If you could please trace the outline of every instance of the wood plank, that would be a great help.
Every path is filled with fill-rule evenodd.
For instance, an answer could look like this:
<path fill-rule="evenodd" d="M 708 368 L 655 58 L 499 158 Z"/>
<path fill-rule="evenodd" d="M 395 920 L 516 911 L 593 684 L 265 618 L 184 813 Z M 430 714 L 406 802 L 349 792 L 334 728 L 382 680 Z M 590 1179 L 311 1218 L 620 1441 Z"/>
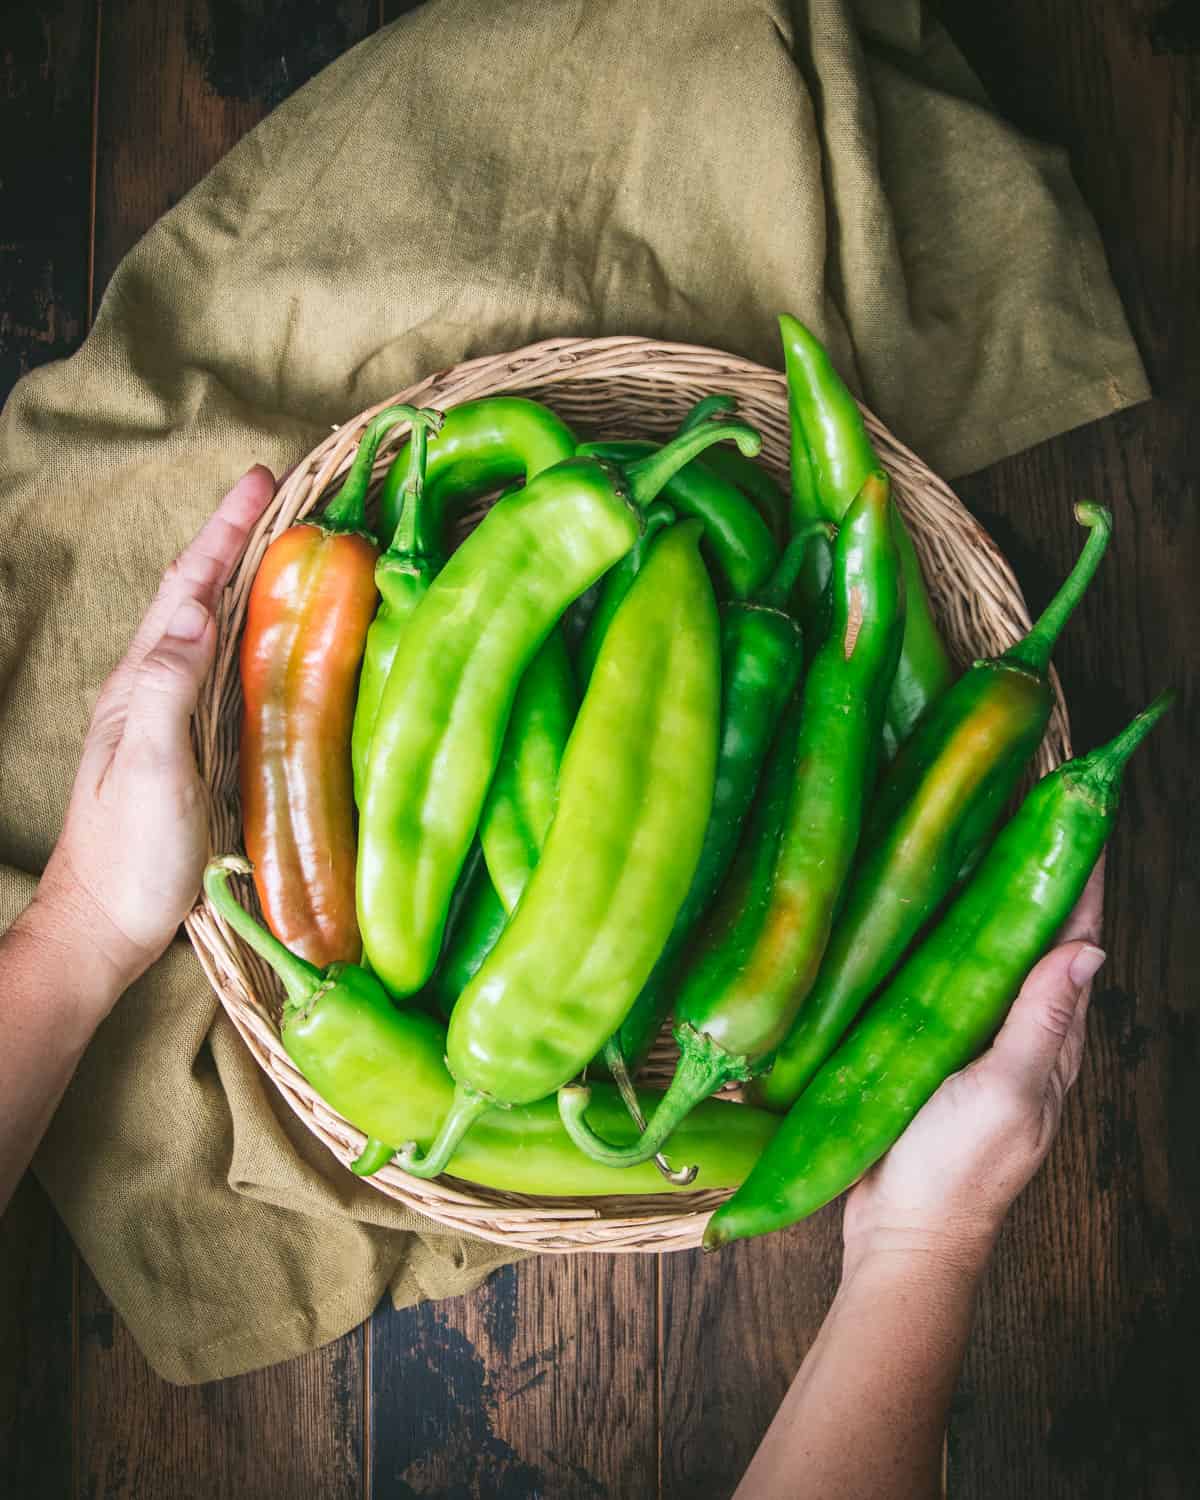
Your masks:
<path fill-rule="evenodd" d="M 83 1267 L 79 1303 L 80 1494 L 112 1500 L 203 1500 L 210 1496 L 237 1496 L 241 1500 L 271 1500 L 309 1495 L 324 1500 L 359 1500 L 363 1492 L 362 1330 L 291 1362 L 248 1375 L 195 1387 L 170 1386 L 151 1370 L 108 1300 Z"/>
<path fill-rule="evenodd" d="M 288 5 L 275 0 L 199 0 L 187 6 L 164 5 L 152 0 L 104 0 L 102 25 L 96 237 L 96 284 L 98 297 L 120 259 L 144 232 L 276 105 L 323 67 L 373 30 L 379 19 L 378 0 L 308 0 Z"/>
<path fill-rule="evenodd" d="M 87 322 L 91 195 L 92 114 L 95 37 L 95 0 L 39 0 L 7 16 L 0 65 L 0 306 L 0 402 L 21 375 L 47 361 L 69 355 L 79 344 Z M 0 1494 L 54 1500 L 73 1494 L 74 1254 L 70 1239 L 41 1187 L 27 1174 L 0 1222 L 0 1469 Z"/>
<path fill-rule="evenodd" d="M 663 1259 L 662 1370 L 662 1445 L 659 1495 L 665 1500 L 720 1500 L 732 1494 L 822 1323 L 836 1288 L 841 1265 L 840 1206 L 833 1206 L 791 1230 L 755 1241 L 736 1243 L 710 1256 L 696 1250 Z"/>
<path fill-rule="evenodd" d="M 1200 133 L 1195 124 L 1200 94 L 1200 10 L 1186 0 L 1061 0 L 1051 5 L 1028 0 L 1006 5 L 981 5 L 975 0 L 935 0 L 934 7 L 989 91 L 1000 112 L 1034 136 L 1066 146 L 1077 181 L 1100 226 L 1112 269 L 1157 393 L 1200 395 L 1200 345 L 1188 333 L 1200 320 L 1200 279 L 1194 274 L 1194 249 L 1200 241 Z"/>
<path fill-rule="evenodd" d="M 501 1270 L 468 1298 L 395 1311 L 385 1303 L 371 1324 L 371 1500 L 397 1500 L 403 1496 L 454 1496 L 456 1500 L 512 1500 L 527 1496 L 553 1496 L 555 1500 L 614 1500 L 652 1494 L 656 1467 L 656 1357 L 657 1262 L 652 1257 L 541 1257 Z"/>
<path fill-rule="evenodd" d="M 1200 1451 L 1188 1390 L 1194 1389 L 1190 1358 L 1200 1317 L 1200 1151 L 1200 1097 L 1195 1088 L 1199 1028 L 1194 978 L 1200 967 L 1200 871 L 1180 832 L 1197 821 L 1193 752 L 1199 728 L 1194 686 L 1200 665 L 1200 601 L 1193 577 L 1200 550 L 1200 447 L 1197 404 L 1156 402 L 1041 446 L 959 486 L 969 505 L 1004 538 L 1016 562 L 1035 553 L 1061 574 L 1075 548 L 1064 525 L 1072 499 L 1089 494 L 1112 506 L 1117 528 L 1113 551 L 1057 652 L 1080 746 L 1093 745 L 1165 685 L 1182 687 L 1183 701 L 1130 769 L 1120 823 L 1110 851 L 1105 942 L 1111 957 L 1099 980 L 1084 1070 L 1060 1141 L 1046 1168 L 1019 1204 L 988 1280 L 951 1432 L 951 1492 L 964 1499 L 994 1495 L 998 1473 L 1014 1495 L 1168 1500 L 1194 1494 Z"/>
<path fill-rule="evenodd" d="M 56 1500 L 73 1494 L 74 1468 L 73 1374 L 74 1354 L 73 1247 L 55 1211 L 32 1175 L 26 1175 L 0 1221 L 0 1437 L 0 1496 Z"/>

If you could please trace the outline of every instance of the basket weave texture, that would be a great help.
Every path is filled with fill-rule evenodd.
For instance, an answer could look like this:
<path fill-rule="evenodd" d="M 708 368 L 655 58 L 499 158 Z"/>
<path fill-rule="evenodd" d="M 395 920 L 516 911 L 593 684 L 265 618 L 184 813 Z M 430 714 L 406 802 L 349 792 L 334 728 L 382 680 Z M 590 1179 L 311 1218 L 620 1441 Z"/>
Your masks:
<path fill-rule="evenodd" d="M 530 395 L 554 408 L 575 430 L 592 437 L 665 437 L 699 398 L 719 391 L 736 395 L 739 411 L 763 436 L 762 462 L 786 485 L 789 444 L 785 379 L 780 373 L 713 349 L 627 337 L 550 339 L 508 354 L 475 359 L 427 378 L 334 431 L 287 475 L 245 550 L 219 610 L 217 660 L 201 695 L 194 730 L 200 773 L 210 793 L 212 849 L 221 852 L 242 847 L 238 760 L 241 704 L 237 653 L 249 591 L 265 550 L 276 537 L 320 503 L 345 477 L 365 424 L 384 406 L 402 402 L 445 410 L 468 400 L 501 393 Z M 376 1188 L 443 1225 L 508 1246 L 546 1251 L 657 1252 L 698 1246 L 708 1216 L 727 1193 L 715 1191 L 633 1198 L 531 1198 L 443 1178 L 425 1182 L 389 1165 L 370 1180 Z M 959 663 L 1003 650 L 1027 630 L 1030 621 L 1016 579 L 998 548 L 946 485 L 867 411 L 867 427 L 914 538 L 945 640 Z M 318 1098 L 284 1052 L 278 1029 L 280 990 L 273 976 L 202 900 L 186 920 L 190 937 L 221 1003 L 258 1062 L 301 1120 L 346 1165 L 360 1153 L 365 1137 Z M 1036 764 L 1041 775 L 1070 756 L 1069 726 L 1057 678 L 1053 678 L 1054 709 Z M 674 1056 L 666 1038 L 648 1062 L 642 1078 L 664 1082 Z M 379 480 L 408 430 L 401 426 L 381 448 L 374 478 Z M 254 909 L 253 890 L 243 882 L 243 899 Z"/>

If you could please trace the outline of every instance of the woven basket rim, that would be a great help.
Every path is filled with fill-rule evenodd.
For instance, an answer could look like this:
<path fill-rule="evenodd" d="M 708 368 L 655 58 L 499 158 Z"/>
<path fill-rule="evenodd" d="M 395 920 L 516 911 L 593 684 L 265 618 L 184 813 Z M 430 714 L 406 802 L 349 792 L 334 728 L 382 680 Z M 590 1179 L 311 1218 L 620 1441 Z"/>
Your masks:
<path fill-rule="evenodd" d="M 240 696 L 236 655 L 249 589 L 266 547 L 308 512 L 346 475 L 365 424 L 384 407 L 401 402 L 443 409 L 490 394 L 529 394 L 546 401 L 574 425 L 606 435 L 658 435 L 669 430 L 700 395 L 727 390 L 738 397 L 739 412 L 763 432 L 763 462 L 786 482 L 788 446 L 786 383 L 783 374 L 714 348 L 618 334 L 601 338 L 553 337 L 504 354 L 478 356 L 432 374 L 341 424 L 288 472 L 251 537 L 218 609 L 218 653 L 197 709 L 193 734 L 202 778 L 210 793 L 210 836 L 214 850 L 241 848 L 236 770 Z M 538 1199 L 486 1189 L 448 1177 L 425 1181 L 388 1166 L 368 1181 L 377 1189 L 443 1226 L 509 1247 L 558 1252 L 659 1252 L 698 1246 L 708 1215 L 729 1193 L 716 1190 L 648 1197 Z M 1029 617 L 1015 575 L 997 545 L 939 478 L 864 406 L 864 416 L 924 565 L 934 607 L 952 650 L 963 660 L 1001 650 L 1029 628 Z M 278 984 L 202 897 L 185 923 L 206 975 L 227 1015 L 263 1071 L 306 1127 L 346 1166 L 359 1154 L 366 1137 L 323 1103 L 295 1068 L 278 1039 Z M 1040 775 L 1071 755 L 1069 724 L 1058 678 L 1052 671 L 1052 718 L 1036 762 Z M 381 446 L 372 480 L 380 480 L 408 429 L 401 425 Z M 663 1075 L 672 1062 L 670 1045 L 661 1045 L 647 1066 L 650 1076 Z"/>

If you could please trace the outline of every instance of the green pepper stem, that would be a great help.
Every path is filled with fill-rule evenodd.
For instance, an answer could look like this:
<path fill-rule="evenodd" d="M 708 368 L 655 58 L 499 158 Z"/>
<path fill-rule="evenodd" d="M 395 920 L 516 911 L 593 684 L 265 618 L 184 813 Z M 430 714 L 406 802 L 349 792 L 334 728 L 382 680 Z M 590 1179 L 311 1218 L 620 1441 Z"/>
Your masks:
<path fill-rule="evenodd" d="M 604 1061 L 616 1085 L 628 1112 L 640 1133 L 646 1131 L 646 1122 L 618 1040 L 615 1036 L 609 1040 L 604 1049 Z M 685 1186 L 691 1183 L 697 1175 L 698 1167 L 694 1165 L 673 1170 L 663 1153 L 657 1153 L 654 1158 L 656 1166 L 663 1177 L 674 1185 Z"/>
<path fill-rule="evenodd" d="M 1072 768 L 1072 778 L 1077 786 L 1081 784 L 1103 803 L 1110 799 L 1123 774 L 1127 762 L 1163 716 L 1173 705 L 1176 696 L 1174 690 L 1167 690 L 1157 697 L 1121 731 L 1111 740 L 1080 759 Z"/>
<path fill-rule="evenodd" d="M 750 425 L 738 419 L 708 420 L 704 425 L 682 432 L 649 455 L 623 467 L 632 502 L 643 511 L 676 473 L 714 443 L 729 439 L 734 440 L 745 457 L 753 457 L 761 450 L 761 435 Z"/>
<path fill-rule="evenodd" d="M 400 488 L 400 509 L 399 518 L 388 548 L 388 555 L 411 557 L 418 552 L 418 539 L 423 530 L 420 514 L 424 490 L 429 437 L 440 431 L 444 418 L 443 414 L 432 409 L 421 408 L 413 414 L 409 444 L 408 462 L 404 480 Z"/>
<path fill-rule="evenodd" d="M 776 609 L 785 609 L 800 578 L 811 541 L 816 534 L 822 534 L 831 542 L 836 539 L 837 527 L 830 522 L 815 520 L 801 525 L 790 538 L 774 571 L 755 596 L 755 602 Z"/>
<path fill-rule="evenodd" d="M 408 405 L 399 404 L 384 409 L 368 422 L 359 443 L 355 458 L 340 489 L 326 507 L 320 523 L 330 531 L 365 531 L 365 503 L 377 452 L 384 437 L 400 423 L 415 420 L 418 409 Z"/>
<path fill-rule="evenodd" d="M 287 1011 L 300 1010 L 309 1003 L 326 978 L 319 969 L 291 951 L 246 911 L 235 899 L 227 884 L 231 874 L 249 875 L 254 868 L 248 859 L 236 855 L 225 855 L 212 860 L 205 870 L 203 881 L 206 894 L 221 917 L 280 978 L 287 994 Z"/>
<path fill-rule="evenodd" d="M 682 1053 L 674 1075 L 646 1129 L 635 1143 L 621 1148 L 599 1137 L 583 1118 L 590 1101 L 590 1090 L 582 1086 L 566 1086 L 558 1091 L 559 1116 L 569 1136 L 586 1155 L 606 1165 L 617 1167 L 636 1166 L 657 1154 L 683 1119 L 700 1103 L 729 1081 L 747 1081 L 751 1071 L 745 1058 L 732 1055 L 705 1034 L 686 1023 L 677 1028 L 676 1037 Z"/>
<path fill-rule="evenodd" d="M 718 393 L 703 398 L 692 407 L 677 430 L 677 436 L 687 432 L 716 417 L 727 415 L 735 411 L 737 404 L 736 396 L 726 393 Z"/>
<path fill-rule="evenodd" d="M 414 1141 L 403 1146 L 397 1155 L 397 1164 L 410 1175 L 425 1179 L 436 1177 L 444 1171 L 471 1124 L 493 1106 L 493 1102 L 485 1095 L 462 1083 L 456 1083 L 453 1103 L 434 1141 L 424 1156 L 418 1157 L 419 1144 Z"/>
<path fill-rule="evenodd" d="M 390 1162 L 396 1153 L 396 1148 L 375 1138 L 368 1138 L 361 1153 L 350 1165 L 350 1170 L 356 1175 L 367 1177 L 372 1176 Z"/>
<path fill-rule="evenodd" d="M 1075 507 L 1075 518 L 1091 532 L 1075 565 L 1059 590 L 1026 636 L 1001 655 L 1001 660 L 1021 666 L 1039 674 L 1044 674 L 1061 631 L 1086 590 L 1107 548 L 1112 528 L 1112 514 L 1103 506 L 1085 501 Z"/>

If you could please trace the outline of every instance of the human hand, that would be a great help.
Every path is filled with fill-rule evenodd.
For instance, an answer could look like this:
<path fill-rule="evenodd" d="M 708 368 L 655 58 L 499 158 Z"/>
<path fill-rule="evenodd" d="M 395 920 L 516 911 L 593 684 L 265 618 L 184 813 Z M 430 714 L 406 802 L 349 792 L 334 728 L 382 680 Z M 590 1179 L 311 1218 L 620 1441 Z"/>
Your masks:
<path fill-rule="evenodd" d="M 268 469 L 257 465 L 240 479 L 193 541 L 169 568 L 125 655 L 102 688 L 85 741 L 64 824 L 25 922 L 51 943 L 82 952 L 105 971 L 97 990 L 109 1005 L 166 948 L 195 898 L 208 850 L 206 798 L 191 748 L 190 720 L 215 651 L 214 608 L 251 531 L 274 493 L 274 479 Z"/>
<path fill-rule="evenodd" d="M 1066 1094 L 1077 1078 L 1082 1056 L 1091 980 L 1105 959 L 1098 946 L 1103 886 L 1102 858 L 1056 946 L 1031 971 L 1005 1022 L 989 1049 L 963 1070 L 946 1080 L 914 1118 L 895 1146 L 854 1187 L 845 1201 L 844 1238 L 848 1270 L 873 1251 L 917 1251 L 976 1273 L 983 1266 L 1010 1205 L 1042 1163 L 1057 1132 Z"/>

